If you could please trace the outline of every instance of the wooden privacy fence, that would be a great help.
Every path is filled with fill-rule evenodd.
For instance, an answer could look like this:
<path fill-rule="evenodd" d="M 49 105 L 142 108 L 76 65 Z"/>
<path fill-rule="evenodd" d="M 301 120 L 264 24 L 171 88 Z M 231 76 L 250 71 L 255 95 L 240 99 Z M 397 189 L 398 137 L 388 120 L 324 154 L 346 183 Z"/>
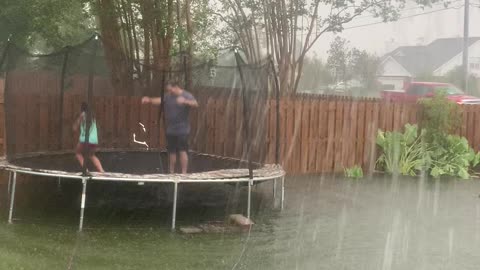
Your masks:
<path fill-rule="evenodd" d="M 307 97 L 283 98 L 280 105 L 281 133 L 280 137 L 282 164 L 289 173 L 303 173 L 338 172 L 354 165 L 360 165 L 366 169 L 373 169 L 376 159 L 376 145 L 375 140 L 378 129 L 389 130 L 399 130 L 405 123 L 416 123 L 417 108 L 415 104 L 400 104 L 383 103 L 373 99 L 364 99 L 356 100 L 343 98 Z"/>
<path fill-rule="evenodd" d="M 402 131 L 406 123 L 418 124 L 420 106 L 414 103 L 391 103 L 376 99 L 359 99 L 318 96 L 298 96 L 294 97 L 282 98 L 280 105 L 280 126 L 281 134 L 280 139 L 282 164 L 289 173 L 299 174 L 330 172 L 338 172 L 355 165 L 359 165 L 368 171 L 373 171 L 378 155 L 378 150 L 376 144 L 376 137 L 378 130 L 389 131 Z M 471 145 L 476 151 L 480 151 L 480 105 L 462 105 L 463 114 L 461 128 L 457 131 L 457 135 L 466 137 Z"/>
<path fill-rule="evenodd" d="M 298 174 L 338 172 L 357 164 L 368 170 L 373 169 L 377 156 L 377 149 L 375 140 L 378 129 L 389 131 L 394 130 L 401 130 L 406 123 L 417 123 L 418 105 L 408 103 L 387 103 L 377 99 L 355 99 L 320 96 L 293 96 L 281 98 L 279 123 L 280 137 L 276 138 L 276 101 L 271 98 L 255 106 L 259 108 L 251 117 L 255 127 L 252 131 L 254 158 L 271 163 L 275 162 L 275 145 L 277 139 L 280 146 L 280 161 L 288 173 Z M 60 109 L 58 88 L 49 87 L 50 91 L 41 91 L 26 95 L 21 92 L 15 92 L 9 97 L 11 113 L 9 129 L 9 138 L 14 138 L 8 144 L 13 153 L 74 149 L 78 136 L 71 131 L 72 124 L 79 111 L 80 104 L 85 98 L 77 91 L 67 92 L 63 98 L 63 105 Z M 138 141 L 144 141 L 154 148 L 165 146 L 164 127 L 158 116 L 159 112 L 157 107 L 141 105 L 140 97 L 96 96 L 95 101 L 95 109 L 99 130 L 101 146 L 107 148 L 145 148 L 134 142 L 133 133 Z M 245 151 L 243 127 L 242 100 L 238 97 L 228 97 L 198 90 L 196 94 L 201 108 L 192 111 L 191 118 L 192 127 L 191 140 L 192 149 L 206 153 L 234 157 L 245 158 Z M 458 134 L 466 137 L 478 152 L 480 144 L 480 106 L 469 105 L 463 107 L 463 122 Z M 81 79 L 73 83 L 80 89 L 86 88 L 86 81 Z M 0 131 L 3 131 L 3 103 L 0 103 Z M 24 87 L 25 81 L 16 81 L 14 87 Z M 38 79 L 37 83 L 49 84 Z M 55 79 L 50 85 L 55 85 Z"/>
<path fill-rule="evenodd" d="M 319 97 L 283 97 L 280 102 L 280 136 L 276 138 L 276 100 L 270 99 L 263 105 L 265 114 L 257 113 L 251 118 L 257 128 L 252 129 L 254 157 L 270 163 L 275 162 L 275 145 L 278 138 L 280 149 L 280 162 L 289 173 L 312 173 L 341 171 L 346 167 L 361 165 L 366 168 L 372 168 L 376 158 L 375 137 L 378 129 L 389 130 L 399 130 L 405 123 L 416 123 L 417 106 L 413 104 L 394 104 L 382 103 L 375 100 L 330 99 Z M 30 94 L 27 99 L 24 94 L 12 94 L 8 100 L 13 103 L 8 133 L 13 141 L 9 142 L 9 153 L 18 154 L 32 152 L 74 149 L 79 136 L 73 133 L 71 127 L 79 112 L 80 104 L 85 98 L 78 95 L 65 95 L 63 99 L 63 109 L 61 114 L 57 94 Z M 165 148 L 165 143 L 163 122 L 159 120 L 159 108 L 152 106 L 141 105 L 140 97 L 99 96 L 95 98 L 95 116 L 97 120 L 101 147 L 123 149 L 142 148 L 146 147 L 134 142 L 134 133 L 136 141 L 143 141 L 153 148 Z M 237 97 L 230 98 L 198 94 L 197 98 L 201 108 L 192 111 L 191 118 L 192 127 L 191 140 L 192 149 L 201 152 L 225 156 L 245 158 L 242 105 L 241 99 Z M 469 122 L 474 114 L 468 110 L 466 114 Z"/>
<path fill-rule="evenodd" d="M 65 77 L 66 88 L 62 95 L 60 84 L 60 74 L 52 72 L 28 72 L 20 71 L 8 73 L 8 93 L 6 98 L 9 102 L 5 108 L 10 116 L 7 120 L 8 132 L 8 153 L 12 155 L 39 151 L 68 150 L 75 148 L 78 135 L 72 133 L 72 124 L 78 115 L 81 102 L 86 100 L 86 90 L 88 86 L 88 77 L 84 75 L 76 75 Z M 95 112 L 100 131 L 100 147 L 111 148 L 141 148 L 146 147 L 134 142 L 133 133 L 137 141 L 145 142 L 152 148 L 165 148 L 164 126 L 159 117 L 160 111 L 158 107 L 141 105 L 140 97 L 128 97 L 114 96 L 108 78 L 95 77 L 93 83 Z M 197 87 L 193 90 L 202 106 L 197 110 L 192 110 L 192 134 L 191 138 L 192 148 L 198 151 L 214 154 L 242 158 L 246 158 L 246 148 L 244 143 L 243 122 L 243 105 L 238 89 L 202 89 L 205 87 Z M 265 160 L 267 153 L 266 147 L 267 115 L 268 110 L 267 97 L 254 94 L 249 101 L 253 104 L 250 116 L 251 136 L 253 140 L 252 151 L 254 160 Z"/>
<path fill-rule="evenodd" d="M 72 131 L 72 125 L 79 114 L 80 105 L 84 98 L 77 95 L 64 95 L 63 100 L 63 110 L 61 114 L 57 95 L 32 95 L 27 98 L 23 95 L 10 95 L 8 100 L 14 104 L 8 124 L 9 139 L 8 146 L 8 153 L 14 155 L 33 152 L 54 151 L 74 149 L 78 139 L 78 135 Z M 137 142 L 145 142 L 151 148 L 165 148 L 164 122 L 160 120 L 160 108 L 152 105 L 141 105 L 141 97 L 102 96 L 94 98 L 95 116 L 99 132 L 100 147 L 105 148 L 128 149 L 145 148 L 146 146 Z M 232 157 L 245 158 L 242 105 L 241 98 L 230 98 L 208 97 L 198 96 L 201 105 L 199 109 L 192 111 L 191 116 L 192 127 L 191 138 L 192 149 L 198 151 L 206 153 Z M 253 128 L 252 132 L 254 157 L 258 160 L 266 155 L 265 144 L 265 133 L 267 129 Z M 269 127 L 266 123 L 262 124 L 258 123 L 260 127 Z M 262 120 L 257 114 L 254 119 Z M 268 142 L 269 147 L 274 147 Z M 270 120 L 265 118 L 263 122 Z"/>

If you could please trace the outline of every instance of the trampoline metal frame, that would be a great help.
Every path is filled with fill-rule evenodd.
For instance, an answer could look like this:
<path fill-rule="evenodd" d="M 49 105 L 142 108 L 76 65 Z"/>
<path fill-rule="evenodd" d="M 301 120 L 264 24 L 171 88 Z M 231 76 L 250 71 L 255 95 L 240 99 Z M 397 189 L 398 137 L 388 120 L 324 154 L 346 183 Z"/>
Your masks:
<path fill-rule="evenodd" d="M 122 178 L 95 176 L 87 176 L 67 174 L 60 174 L 17 169 L 9 168 L 5 168 L 5 170 L 9 171 L 8 193 L 10 201 L 8 220 L 9 225 L 13 223 L 13 218 L 16 186 L 17 174 L 23 174 L 50 177 L 55 177 L 59 179 L 82 180 L 82 192 L 80 208 L 79 227 L 79 231 L 80 233 L 83 229 L 85 214 L 85 207 L 87 196 L 87 185 L 88 181 L 101 181 L 124 182 L 135 182 L 139 183 L 143 182 L 160 183 L 173 183 L 174 187 L 171 227 L 172 231 L 176 228 L 177 203 L 178 199 L 178 188 L 179 184 L 185 183 L 231 183 L 235 182 L 239 183 L 244 182 L 248 182 L 247 216 L 249 219 L 251 216 L 251 199 L 252 187 L 255 182 L 273 181 L 273 192 L 274 208 L 277 204 L 277 181 L 280 180 L 281 182 L 280 209 L 283 210 L 285 202 L 285 172 L 282 171 L 279 175 L 249 178 L 249 177 L 230 179 L 189 179 L 185 180 L 171 179 L 153 179 L 131 178 Z"/>

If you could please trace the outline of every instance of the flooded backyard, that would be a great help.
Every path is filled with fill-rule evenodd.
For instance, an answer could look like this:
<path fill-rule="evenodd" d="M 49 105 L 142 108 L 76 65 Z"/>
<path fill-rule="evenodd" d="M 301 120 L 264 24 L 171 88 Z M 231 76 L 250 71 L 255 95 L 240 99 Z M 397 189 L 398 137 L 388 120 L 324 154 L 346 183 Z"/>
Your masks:
<path fill-rule="evenodd" d="M 287 178 L 286 209 L 282 212 L 271 208 L 271 199 L 268 194 L 259 194 L 270 191 L 270 186 L 260 187 L 254 197 L 253 218 L 256 224 L 249 233 L 232 233 L 187 235 L 169 232 L 170 211 L 168 198 L 158 199 L 159 195 L 152 195 L 147 186 L 119 189 L 117 185 L 110 186 L 92 185 L 86 211 L 86 227 L 83 233 L 77 234 L 78 208 L 73 195 L 79 186 L 64 184 L 60 193 L 53 180 L 43 180 L 43 187 L 35 188 L 37 195 L 27 200 L 19 199 L 14 226 L 6 223 L 6 207 L 2 207 L 3 218 L 0 227 L 0 269 L 356 269 L 477 269 L 480 262 L 480 181 L 430 180 L 418 178 L 404 178 L 394 179 L 390 176 L 379 176 L 357 180 L 346 180 L 342 177 L 324 176 Z M 178 224 L 185 226 L 213 220 L 223 220 L 227 214 L 242 211 L 245 192 L 240 193 L 238 205 L 232 198 L 236 195 L 232 186 L 213 185 L 206 187 L 184 189 L 180 196 Z M 18 190 L 27 189 L 32 183 L 18 185 Z"/>

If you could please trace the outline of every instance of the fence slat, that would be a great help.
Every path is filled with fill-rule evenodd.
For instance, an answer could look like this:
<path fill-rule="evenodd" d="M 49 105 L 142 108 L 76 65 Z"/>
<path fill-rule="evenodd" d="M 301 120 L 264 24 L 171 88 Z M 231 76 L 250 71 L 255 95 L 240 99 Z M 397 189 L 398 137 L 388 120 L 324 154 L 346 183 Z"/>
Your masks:
<path fill-rule="evenodd" d="M 328 117 L 329 113 L 329 102 L 325 100 L 320 100 L 318 107 L 316 111 L 318 118 L 318 133 L 319 133 L 317 142 L 316 159 L 315 173 L 318 172 L 323 172 L 326 166 L 327 154 L 327 150 L 329 127 Z"/>
<path fill-rule="evenodd" d="M 310 110 L 309 133 L 308 152 L 308 156 L 307 163 L 308 161 L 307 172 L 310 173 L 316 173 L 317 155 L 317 149 L 319 138 L 319 116 L 318 112 L 319 104 L 319 100 L 310 100 Z"/>
<path fill-rule="evenodd" d="M 311 120 L 310 115 L 311 101 L 303 99 L 301 105 L 302 115 L 300 120 L 299 118 L 300 123 L 301 135 L 299 136 L 300 140 L 299 144 L 301 149 L 300 150 L 300 173 L 308 173 L 308 165 L 309 151 L 312 149 L 309 149 L 310 143 L 309 128 L 310 128 L 309 124 Z"/>

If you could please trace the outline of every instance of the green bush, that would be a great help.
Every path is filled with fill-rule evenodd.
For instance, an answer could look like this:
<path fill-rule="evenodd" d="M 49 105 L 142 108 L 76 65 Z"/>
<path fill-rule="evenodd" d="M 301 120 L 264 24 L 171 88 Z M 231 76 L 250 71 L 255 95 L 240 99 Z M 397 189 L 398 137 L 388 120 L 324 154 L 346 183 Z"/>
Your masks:
<path fill-rule="evenodd" d="M 421 106 L 421 114 L 420 125 L 422 129 L 425 129 L 425 139 L 428 143 L 432 143 L 435 141 L 441 141 L 445 140 L 447 135 L 455 132 L 459 128 L 462 121 L 462 112 L 460 106 L 447 98 L 446 92 L 438 92 L 431 98 L 420 99 L 419 103 Z"/>
<path fill-rule="evenodd" d="M 469 144 L 466 138 L 450 134 L 455 132 L 462 120 L 462 113 L 459 105 L 447 99 L 446 93 L 441 92 L 430 98 L 418 101 L 422 107 L 421 123 L 421 131 L 419 135 L 417 126 L 406 124 L 404 133 L 396 132 L 378 132 L 377 143 L 383 152 L 377 162 L 379 167 L 390 173 L 414 176 L 423 169 L 433 177 L 450 176 L 466 179 L 470 177 L 469 170 L 479 164 L 480 160 L 480 153 L 476 154 Z"/>
<path fill-rule="evenodd" d="M 363 169 L 359 166 L 357 165 L 350 168 L 346 168 L 344 171 L 345 172 L 345 176 L 349 178 L 360 179 L 358 178 L 363 178 Z"/>

